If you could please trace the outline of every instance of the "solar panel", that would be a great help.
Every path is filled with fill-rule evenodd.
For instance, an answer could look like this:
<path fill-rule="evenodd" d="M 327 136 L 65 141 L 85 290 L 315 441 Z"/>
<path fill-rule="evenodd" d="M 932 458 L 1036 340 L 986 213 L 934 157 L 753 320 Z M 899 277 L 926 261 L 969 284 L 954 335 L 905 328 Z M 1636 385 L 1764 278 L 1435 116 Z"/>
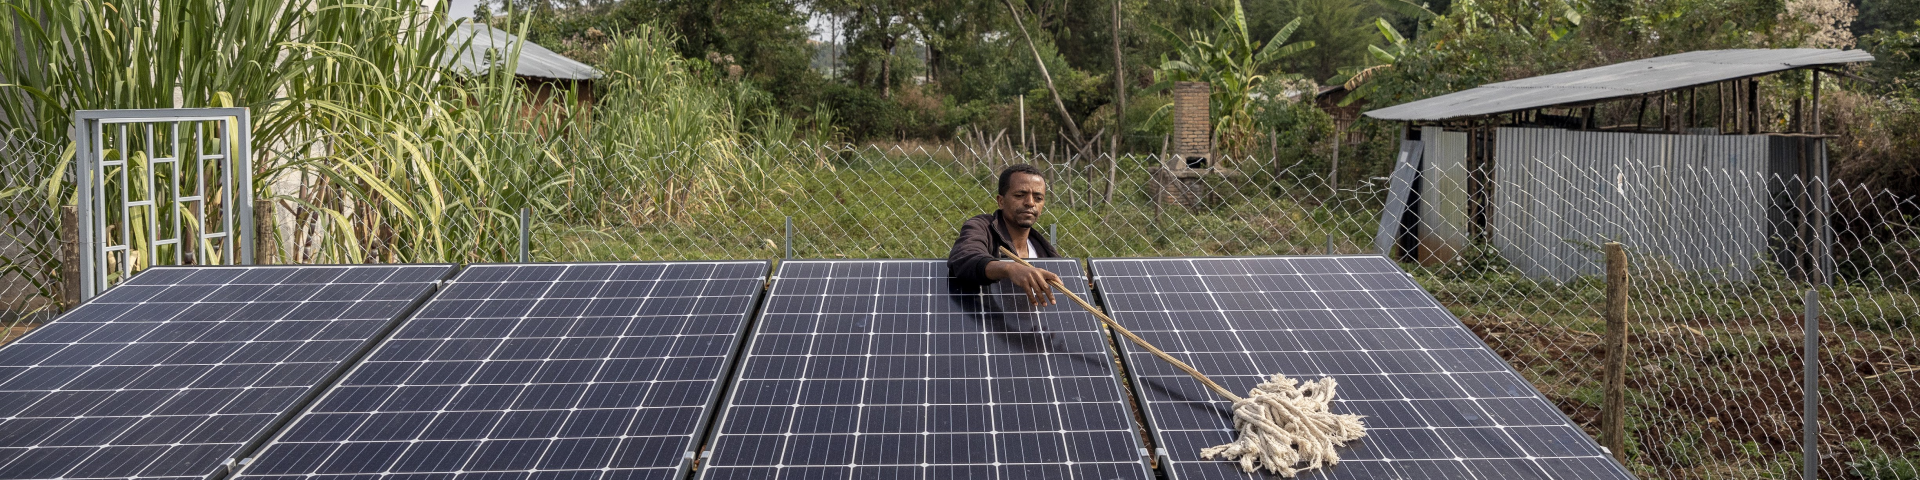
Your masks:
<path fill-rule="evenodd" d="M 950 285 L 945 262 L 916 260 L 790 261 L 781 263 L 700 472 L 703 479 L 782 478 L 979 478 L 1150 479 L 1140 438 L 1117 377 L 1107 338 L 1094 318 L 1067 302 L 1036 309 L 1009 284 L 967 289 Z M 1076 261 L 1045 260 L 1034 262 L 1058 274 L 1070 287 L 1084 295 L 1086 286 Z"/>
<path fill-rule="evenodd" d="M 256 455 L 240 473 L 246 478 L 384 478 L 419 474 L 433 478 L 543 478 L 668 479 L 684 477 L 718 394 L 716 387 L 729 365 L 766 278 L 768 261 L 590 264 L 475 265 L 466 269 Z"/>
<path fill-rule="evenodd" d="M 204 478 L 224 472 L 230 459 L 244 453 L 358 356 L 453 269 L 445 265 L 383 266 L 162 267 L 150 269 L 0 350 L 0 416 L 0 478 Z"/>
<path fill-rule="evenodd" d="M 1378 256 L 1151 259 L 1095 259 L 1090 264 L 1109 312 L 1117 321 L 1236 392 L 1244 392 L 1273 372 L 1308 380 L 1330 375 L 1339 381 L 1333 412 L 1367 415 L 1368 436 L 1342 449 L 1340 465 L 1303 474 L 1301 478 L 1631 479 L 1624 469 L 1394 264 Z M 1170 458 L 1162 465 L 1175 480 L 1254 478 L 1230 462 L 1198 459 L 1198 450 L 1234 440 L 1229 405 L 1189 377 L 1124 341 L 1125 360 L 1158 447 Z"/>

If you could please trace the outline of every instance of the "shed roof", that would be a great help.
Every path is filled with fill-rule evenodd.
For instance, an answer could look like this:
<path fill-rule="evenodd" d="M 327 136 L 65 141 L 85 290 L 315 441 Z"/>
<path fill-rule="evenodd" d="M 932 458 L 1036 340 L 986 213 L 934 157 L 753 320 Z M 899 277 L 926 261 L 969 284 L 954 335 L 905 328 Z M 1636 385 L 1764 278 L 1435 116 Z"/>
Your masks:
<path fill-rule="evenodd" d="M 1632 61 L 1586 69 L 1489 84 L 1463 91 L 1365 112 L 1367 116 L 1379 119 L 1402 121 L 1431 121 L 1489 115 L 1559 105 L 1577 104 L 1664 91 L 1814 66 L 1874 61 L 1873 55 L 1858 50 L 1816 49 L 1734 49 L 1690 52 Z"/>
<path fill-rule="evenodd" d="M 520 39 L 511 34 L 484 24 L 463 21 L 449 40 L 453 45 L 448 54 L 452 68 L 471 74 L 483 74 L 492 67 L 485 54 L 489 49 L 496 49 L 501 52 L 509 52 Z M 525 42 L 520 47 L 520 53 L 514 75 L 569 80 L 589 80 L 602 76 L 600 71 L 580 62 L 570 59 L 532 42 Z"/>

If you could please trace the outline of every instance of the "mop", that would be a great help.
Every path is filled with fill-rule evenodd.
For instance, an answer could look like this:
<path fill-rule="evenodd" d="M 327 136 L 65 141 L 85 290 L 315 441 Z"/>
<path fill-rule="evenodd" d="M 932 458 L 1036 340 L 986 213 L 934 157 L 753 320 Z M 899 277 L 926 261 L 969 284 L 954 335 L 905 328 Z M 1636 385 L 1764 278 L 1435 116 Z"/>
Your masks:
<path fill-rule="evenodd" d="M 1257 385 L 1244 398 L 1232 393 L 1186 363 L 1169 355 L 1121 325 L 1054 280 L 1051 285 L 1114 330 L 1162 360 L 1185 372 L 1222 397 L 1231 401 L 1238 438 L 1231 443 L 1203 449 L 1199 452 L 1203 458 L 1237 460 L 1243 471 L 1252 472 L 1262 469 L 1290 478 L 1301 472 L 1338 464 L 1339 456 L 1335 448 L 1366 435 L 1360 415 L 1331 413 L 1327 408 L 1335 395 L 1336 381 L 1330 377 L 1303 383 L 1279 373 Z M 1000 253 L 1029 268 L 1033 266 L 1002 246 Z"/>

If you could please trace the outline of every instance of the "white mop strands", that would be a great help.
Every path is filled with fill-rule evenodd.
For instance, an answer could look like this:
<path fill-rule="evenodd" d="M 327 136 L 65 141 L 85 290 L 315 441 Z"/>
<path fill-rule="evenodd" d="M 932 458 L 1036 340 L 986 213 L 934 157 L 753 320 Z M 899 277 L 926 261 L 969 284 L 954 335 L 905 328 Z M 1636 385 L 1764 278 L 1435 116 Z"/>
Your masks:
<path fill-rule="evenodd" d="M 1203 458 L 1221 458 L 1238 461 L 1243 471 L 1253 472 L 1263 467 L 1269 472 L 1291 478 L 1301 472 L 1338 464 L 1339 455 L 1335 448 L 1366 435 L 1360 415 L 1331 413 L 1328 408 L 1335 394 L 1336 381 L 1330 377 L 1300 385 L 1299 381 L 1276 373 L 1269 381 L 1258 384 L 1246 397 L 1234 401 L 1234 422 L 1239 436 L 1234 442 L 1204 449 L 1200 453 Z M 1296 468 L 1302 461 L 1308 465 Z"/>
<path fill-rule="evenodd" d="M 1183 371 L 1220 396 L 1233 401 L 1235 424 L 1240 436 L 1232 443 L 1204 449 L 1200 452 L 1203 458 L 1221 457 L 1238 461 L 1245 472 L 1253 472 L 1263 467 L 1270 472 L 1292 478 L 1299 472 L 1337 464 L 1340 459 L 1335 449 L 1366 434 L 1360 415 L 1330 413 L 1328 407 L 1335 394 L 1336 381 L 1330 377 L 1300 385 L 1299 381 L 1277 374 L 1254 388 L 1246 399 L 1234 394 L 1184 362 L 1173 357 L 1127 329 L 1068 289 L 1055 279 L 1051 285 L 1121 335 L 1171 365 Z M 1023 265 L 1033 266 L 1005 247 L 1000 247 L 1001 254 Z M 1307 463 L 1306 467 L 1296 468 L 1303 461 Z"/>

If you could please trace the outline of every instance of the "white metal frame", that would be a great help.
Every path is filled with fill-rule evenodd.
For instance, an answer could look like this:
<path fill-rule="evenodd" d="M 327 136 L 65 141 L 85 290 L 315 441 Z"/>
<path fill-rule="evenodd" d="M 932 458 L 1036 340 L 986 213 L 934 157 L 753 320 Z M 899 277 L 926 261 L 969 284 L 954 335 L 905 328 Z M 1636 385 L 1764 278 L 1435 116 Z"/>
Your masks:
<path fill-rule="evenodd" d="M 87 110 L 75 112 L 73 133 L 76 146 L 74 177 L 78 196 L 80 299 L 87 300 L 111 287 L 116 278 L 122 281 L 137 271 L 135 253 L 145 252 L 145 266 L 187 263 L 229 265 L 254 263 L 250 110 L 245 108 Z M 137 213 L 144 217 L 145 236 L 137 247 L 132 234 Z M 163 212 L 171 212 L 171 237 L 161 238 Z M 169 258 L 162 258 L 160 246 L 175 245 Z M 213 225 L 206 225 L 210 208 L 219 218 Z M 164 167 L 172 172 L 161 182 L 157 178 Z M 217 183 L 209 185 L 209 171 L 217 172 Z M 141 196 L 133 181 L 141 181 L 146 195 Z M 110 213 L 118 213 L 118 221 L 109 225 Z M 182 174 L 183 166 L 194 169 L 192 175 Z M 189 248 L 196 253 L 192 259 L 184 256 Z M 182 245 L 188 236 L 195 244 Z M 193 142 L 183 150 L 183 140 Z M 182 186 L 183 177 L 193 180 Z"/>

